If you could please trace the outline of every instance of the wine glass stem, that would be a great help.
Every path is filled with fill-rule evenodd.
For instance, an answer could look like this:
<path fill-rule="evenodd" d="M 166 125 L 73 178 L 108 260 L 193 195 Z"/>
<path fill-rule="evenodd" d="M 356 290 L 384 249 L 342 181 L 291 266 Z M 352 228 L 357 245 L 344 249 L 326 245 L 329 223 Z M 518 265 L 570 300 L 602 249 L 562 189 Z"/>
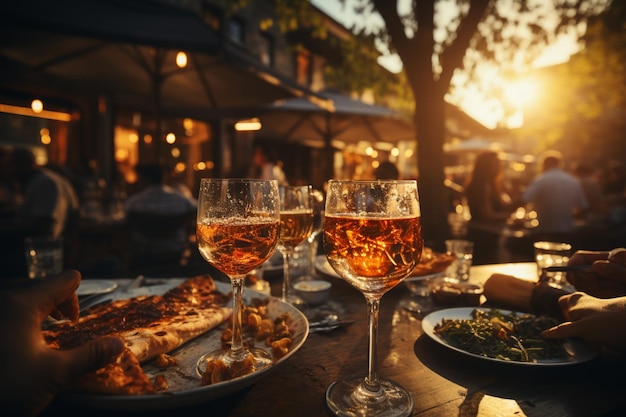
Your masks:
<path fill-rule="evenodd" d="M 245 357 L 245 350 L 243 345 L 242 332 L 242 313 L 243 307 L 242 294 L 245 276 L 245 275 L 231 277 L 233 300 L 232 331 L 232 340 L 230 353 L 230 357 L 235 361 L 242 361 Z"/>
<path fill-rule="evenodd" d="M 365 382 L 368 389 L 374 392 L 379 390 L 379 380 L 377 370 L 377 350 L 378 326 L 380 302 L 380 298 L 372 298 L 366 297 L 368 309 L 368 336 L 369 340 L 368 353 L 368 373 Z"/>
<path fill-rule="evenodd" d="M 314 277 L 316 274 L 315 264 L 315 260 L 317 255 L 318 246 L 318 242 L 317 238 L 318 234 L 314 232 L 308 237 L 309 247 L 309 273 L 310 277 Z"/>
<path fill-rule="evenodd" d="M 291 263 L 291 257 L 293 253 L 293 248 L 285 248 L 282 250 L 283 258 L 283 273 L 282 296 L 282 302 L 289 302 L 289 299 L 292 298 L 292 290 L 290 265 Z"/>

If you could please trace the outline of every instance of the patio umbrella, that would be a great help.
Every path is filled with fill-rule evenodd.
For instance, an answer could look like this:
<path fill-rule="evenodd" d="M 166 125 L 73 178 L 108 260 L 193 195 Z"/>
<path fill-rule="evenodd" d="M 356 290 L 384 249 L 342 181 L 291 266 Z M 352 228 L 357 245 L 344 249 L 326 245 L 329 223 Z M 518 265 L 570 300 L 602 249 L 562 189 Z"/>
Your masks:
<path fill-rule="evenodd" d="M 368 143 L 382 148 L 406 140 L 415 140 L 415 130 L 410 122 L 404 119 L 394 110 L 378 105 L 371 105 L 335 92 L 325 91 L 317 94 L 322 98 L 326 99 L 333 104 L 334 108 L 330 109 L 319 106 L 309 100 L 298 98 L 285 99 L 260 108 L 259 118 L 263 127 L 258 133 L 258 137 L 302 143 L 315 147 L 326 147 L 343 148 L 348 144 Z"/>
<path fill-rule="evenodd" d="M 193 12 L 162 2 L 147 0 L 124 1 L 120 0 L 22 0 L 14 2 L 3 2 L 0 6 L 0 59 L 14 65 L 3 65 L 0 71 L 0 86 L 11 87 L 21 82 L 25 84 L 36 81 L 43 85 L 48 82 L 55 82 L 60 86 L 90 90 L 109 94 L 115 105 L 155 111 L 157 119 L 163 114 L 206 117 L 213 113 L 218 116 L 234 109 L 242 110 L 287 97 L 305 97 L 308 92 L 257 62 L 232 44 L 225 41 Z M 187 67 L 181 68 L 175 62 L 178 51 L 184 51 L 188 59 Z"/>

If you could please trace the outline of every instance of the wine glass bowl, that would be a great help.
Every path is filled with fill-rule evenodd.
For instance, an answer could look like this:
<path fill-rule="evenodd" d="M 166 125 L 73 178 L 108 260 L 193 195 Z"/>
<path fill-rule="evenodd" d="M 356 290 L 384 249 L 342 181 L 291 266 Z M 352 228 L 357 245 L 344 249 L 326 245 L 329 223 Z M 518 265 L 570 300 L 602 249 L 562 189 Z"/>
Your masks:
<path fill-rule="evenodd" d="M 416 181 L 348 181 L 330 180 L 326 197 L 324 231 L 324 244 L 327 260 L 340 277 L 364 294 L 368 308 L 368 375 L 344 378 L 331 384 L 326 391 L 326 402 L 330 409 L 338 416 L 371 416 L 386 415 L 407 416 L 411 414 L 414 405 L 412 395 L 400 385 L 388 379 L 379 378 L 376 368 L 377 358 L 378 315 L 381 296 L 408 277 L 420 260 L 423 246 L 419 200 Z"/>
<path fill-rule="evenodd" d="M 244 347 L 242 339 L 242 325 L 241 321 L 243 305 L 242 297 L 243 285 L 246 274 L 263 264 L 274 252 L 277 244 L 280 228 L 280 215 L 278 185 L 276 180 L 226 179 L 202 178 L 199 191 L 196 236 L 199 251 L 204 259 L 218 270 L 226 274 L 230 278 L 233 291 L 232 341 L 229 349 L 209 352 L 201 356 L 198 360 L 196 370 L 200 376 L 204 373 L 209 362 L 219 360 L 227 366 L 245 361 L 251 361 L 255 371 L 270 366 L 272 362 L 270 356 L 265 350 L 252 347 Z"/>
<path fill-rule="evenodd" d="M 290 266 L 291 258 L 297 246 L 308 238 L 313 229 L 314 215 L 312 207 L 311 192 L 311 186 L 308 185 L 304 186 L 279 186 L 280 213 L 280 232 L 278 242 L 278 250 L 283 254 L 283 272 L 282 301 L 297 305 L 304 303 L 302 299 L 298 297 L 293 288 L 293 279 Z"/>

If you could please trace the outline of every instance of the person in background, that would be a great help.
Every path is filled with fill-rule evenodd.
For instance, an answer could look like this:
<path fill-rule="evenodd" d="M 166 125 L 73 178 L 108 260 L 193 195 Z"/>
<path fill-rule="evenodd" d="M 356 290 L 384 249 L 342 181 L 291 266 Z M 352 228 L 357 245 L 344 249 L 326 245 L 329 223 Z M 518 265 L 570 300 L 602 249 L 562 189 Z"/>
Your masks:
<path fill-rule="evenodd" d="M 472 220 L 484 222 L 502 222 L 509 217 L 513 209 L 513 202 L 510 196 L 504 190 L 502 164 L 497 153 L 491 151 L 487 151 L 478 155 L 475 160 L 472 172 L 468 178 L 464 190 L 465 196 L 469 207 Z"/>
<path fill-rule="evenodd" d="M 18 194 L 19 202 L 16 208 L 15 216 L 0 220 L 0 274 L 7 276 L 19 276 L 26 275 L 26 270 L 23 241 L 27 236 L 39 236 L 62 237 L 77 221 L 79 210 L 79 200 L 77 194 L 69 180 L 58 173 L 38 165 L 34 154 L 30 149 L 17 147 L 12 149 L 5 155 L 3 163 L 10 181 L 14 183 Z"/>
<path fill-rule="evenodd" d="M 9 147 L 3 146 L 0 149 L 0 218 L 6 218 L 14 215 L 18 204 L 18 199 L 15 188 L 15 185 L 11 178 L 8 168 L 8 160 L 11 150 Z"/>
<path fill-rule="evenodd" d="M 543 156 L 541 165 L 542 173 L 533 180 L 523 195 L 523 200 L 531 209 L 536 211 L 539 224 L 536 228 L 536 232 L 545 236 L 565 236 L 573 234 L 576 228 L 575 221 L 576 214 L 584 213 L 590 207 L 582 187 L 577 179 L 563 169 L 563 158 L 560 152 L 552 150 L 546 152 Z"/>
<path fill-rule="evenodd" d="M 591 167 L 587 164 L 581 163 L 576 165 L 574 172 L 575 176 L 579 181 L 583 190 L 589 206 L 587 213 L 587 218 L 592 222 L 599 222 L 603 220 L 607 213 L 607 207 L 604 194 L 601 185 L 594 176 Z"/>
<path fill-rule="evenodd" d="M 399 170 L 393 162 L 389 161 L 383 161 L 378 166 L 375 171 L 375 175 L 376 179 L 385 180 L 392 180 L 396 179 L 396 180 L 400 178 Z"/>
<path fill-rule="evenodd" d="M 191 227 L 194 223 L 197 206 L 197 200 L 192 197 L 185 196 L 165 183 L 166 178 L 164 170 L 159 164 L 145 164 L 136 166 L 138 176 L 137 191 L 128 197 L 124 205 L 124 209 L 129 231 L 131 247 L 131 268 L 134 273 L 136 268 L 142 268 L 159 262 L 166 263 L 178 263 L 188 255 L 192 232 Z"/>
<path fill-rule="evenodd" d="M 262 143 L 256 143 L 253 152 L 253 166 L 257 171 L 250 176 L 256 178 L 270 180 L 277 180 L 279 185 L 288 185 L 288 181 L 282 167 L 282 165 L 275 156 L 273 151 L 268 144 Z"/>
<path fill-rule="evenodd" d="M 623 352 L 626 348 L 626 334 L 623 330 L 626 326 L 626 248 L 616 248 L 609 252 L 603 251 L 578 251 L 570 258 L 569 265 L 591 265 L 593 269 L 586 271 L 568 272 L 567 279 L 576 288 L 576 292 L 561 296 L 558 301 L 560 308 L 567 321 L 543 332 L 542 336 L 546 338 L 582 338 L 591 343 L 617 351 Z"/>
<path fill-rule="evenodd" d="M 499 243 L 502 230 L 505 226 L 505 221 L 510 215 L 514 207 L 511 197 L 504 191 L 502 165 L 498 153 L 489 151 L 478 154 L 474 162 L 473 169 L 464 186 L 463 196 L 469 209 L 470 219 L 467 225 L 467 240 L 474 241 L 473 263 L 477 264 L 494 263 L 499 261 L 500 255 Z"/>
<path fill-rule="evenodd" d="M 81 279 L 80 272 L 73 270 L 67 270 L 60 274 L 26 288 L 0 291 L 0 332 L 6 336 L 0 346 L 0 357 L 2 361 L 2 372 L 0 376 L 0 402 L 6 415 L 35 416 L 43 411 L 60 391 L 67 387 L 78 376 L 98 369 L 108 364 L 122 352 L 124 345 L 121 339 L 114 337 L 102 337 L 70 350 L 59 350 L 50 348 L 44 344 L 40 331 L 42 324 L 51 314 L 55 305 L 66 318 L 72 314 L 66 307 L 79 304 L 75 291 L 78 287 Z"/>

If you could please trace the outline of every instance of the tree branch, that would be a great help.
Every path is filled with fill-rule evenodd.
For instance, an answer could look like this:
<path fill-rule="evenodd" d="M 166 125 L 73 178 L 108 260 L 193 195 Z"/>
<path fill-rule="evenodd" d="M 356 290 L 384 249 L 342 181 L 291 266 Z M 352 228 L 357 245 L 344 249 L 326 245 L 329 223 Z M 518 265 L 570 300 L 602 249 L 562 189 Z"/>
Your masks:
<path fill-rule="evenodd" d="M 466 52 L 469 48 L 471 40 L 477 30 L 478 25 L 485 15 L 485 13 L 492 0 L 472 0 L 470 3 L 470 8 L 467 16 L 462 19 L 457 30 L 455 39 L 441 54 L 440 59 L 442 70 L 440 81 L 443 85 L 449 86 L 454 72 L 457 68 L 462 68 L 463 60 Z"/>

